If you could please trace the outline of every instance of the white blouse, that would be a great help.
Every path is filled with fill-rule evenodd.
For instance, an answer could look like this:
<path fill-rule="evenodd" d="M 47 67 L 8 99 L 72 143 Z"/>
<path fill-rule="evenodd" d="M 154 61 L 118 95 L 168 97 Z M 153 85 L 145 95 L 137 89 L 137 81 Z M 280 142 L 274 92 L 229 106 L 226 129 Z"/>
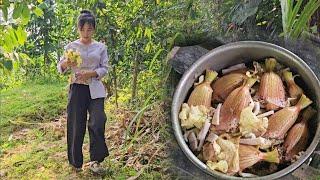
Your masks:
<path fill-rule="evenodd" d="M 71 79 L 70 83 L 84 84 L 89 85 L 91 99 L 102 98 L 106 97 L 106 92 L 102 82 L 101 81 L 102 77 L 104 77 L 108 71 L 108 57 L 107 50 L 106 46 L 102 43 L 95 41 L 87 45 L 81 43 L 79 39 L 70 43 L 65 46 L 65 51 L 69 49 L 78 50 L 80 54 L 82 61 L 81 66 L 77 67 L 62 69 L 60 64 L 66 60 L 65 56 L 63 55 L 60 60 L 57 64 L 57 68 L 59 72 L 63 74 L 70 69 L 72 73 L 71 74 Z M 75 78 L 75 73 L 84 70 L 91 70 L 96 71 L 99 77 L 94 77 L 85 82 L 81 81 Z"/>

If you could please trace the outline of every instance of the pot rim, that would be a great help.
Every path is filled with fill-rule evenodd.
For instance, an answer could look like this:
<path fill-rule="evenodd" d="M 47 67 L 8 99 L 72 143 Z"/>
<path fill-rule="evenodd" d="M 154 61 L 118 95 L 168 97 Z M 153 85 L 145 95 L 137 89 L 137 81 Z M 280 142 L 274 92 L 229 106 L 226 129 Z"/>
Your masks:
<path fill-rule="evenodd" d="M 183 137 L 179 119 L 178 120 L 178 115 L 180 110 L 181 104 L 178 104 L 179 100 L 179 95 L 184 87 L 184 85 L 188 78 L 191 76 L 194 71 L 195 73 L 198 66 L 217 54 L 234 49 L 238 48 L 253 47 L 261 47 L 270 49 L 286 56 L 290 59 L 297 62 L 304 69 L 307 76 L 316 81 L 312 83 L 314 83 L 315 88 L 320 89 L 320 83 L 317 77 L 307 64 L 299 57 L 290 51 L 284 48 L 274 44 L 261 41 L 239 41 L 237 42 L 231 43 L 220 46 L 210 51 L 197 60 L 183 75 L 178 84 L 174 93 L 171 110 L 171 115 L 172 123 L 174 134 L 179 145 L 182 150 L 191 162 L 203 171 L 208 174 L 215 177 L 227 179 L 244 179 L 241 177 L 229 176 L 229 175 L 216 171 L 211 170 L 201 161 L 195 156 L 189 148 Z M 296 169 L 304 163 L 314 151 L 319 141 L 320 137 L 320 115 L 319 109 L 320 95 L 320 91 L 315 90 L 315 96 L 317 107 L 317 127 L 316 132 L 312 141 L 306 150 L 303 154 L 298 160 L 287 167 L 281 170 L 271 174 L 264 176 L 257 177 L 256 179 L 274 179 L 279 178 L 286 175 L 290 173 Z"/>

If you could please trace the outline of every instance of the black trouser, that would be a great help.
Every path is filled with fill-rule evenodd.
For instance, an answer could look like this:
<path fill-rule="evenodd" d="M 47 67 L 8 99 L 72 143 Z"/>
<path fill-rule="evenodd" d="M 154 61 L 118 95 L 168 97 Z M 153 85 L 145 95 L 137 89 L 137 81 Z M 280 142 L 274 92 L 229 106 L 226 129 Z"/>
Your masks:
<path fill-rule="evenodd" d="M 68 159 L 70 164 L 77 168 L 82 167 L 83 162 L 83 158 L 82 147 L 86 129 L 87 115 L 87 111 L 89 112 L 89 116 L 88 127 L 90 142 L 90 160 L 95 161 L 102 162 L 109 154 L 108 149 L 105 142 L 105 138 L 104 134 L 105 130 L 106 116 L 104 110 L 104 98 L 91 99 L 90 95 L 89 86 L 80 84 L 70 84 L 69 97 L 67 109 L 67 133 L 68 155 Z"/>

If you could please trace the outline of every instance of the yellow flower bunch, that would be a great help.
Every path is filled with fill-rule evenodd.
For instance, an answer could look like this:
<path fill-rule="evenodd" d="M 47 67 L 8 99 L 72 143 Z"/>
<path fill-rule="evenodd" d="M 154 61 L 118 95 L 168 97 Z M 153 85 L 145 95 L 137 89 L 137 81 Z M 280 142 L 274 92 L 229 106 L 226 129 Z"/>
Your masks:
<path fill-rule="evenodd" d="M 72 62 L 76 62 L 77 64 L 78 67 L 82 62 L 81 55 L 80 57 L 80 52 L 76 50 L 76 51 L 72 49 L 68 49 L 65 53 L 65 57 Z"/>

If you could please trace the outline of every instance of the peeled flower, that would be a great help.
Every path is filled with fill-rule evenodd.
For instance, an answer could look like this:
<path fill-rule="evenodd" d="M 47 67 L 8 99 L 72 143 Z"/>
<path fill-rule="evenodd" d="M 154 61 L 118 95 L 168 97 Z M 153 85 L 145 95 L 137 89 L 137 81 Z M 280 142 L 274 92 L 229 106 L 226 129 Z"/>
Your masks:
<path fill-rule="evenodd" d="M 216 141 L 219 136 L 212 132 L 210 132 L 206 139 L 206 141 L 207 141 L 211 142 Z"/>
<path fill-rule="evenodd" d="M 260 110 L 260 104 L 261 103 L 257 102 L 252 103 L 254 104 L 253 108 L 253 112 L 255 115 L 259 114 Z"/>
<path fill-rule="evenodd" d="M 218 160 L 226 160 L 228 165 L 228 169 L 227 173 L 232 175 L 239 171 L 239 141 L 240 137 L 231 137 L 227 134 L 219 136 L 219 137 L 216 142 L 221 147 L 221 151 L 218 155 Z"/>
<path fill-rule="evenodd" d="M 259 138 L 250 138 L 240 139 L 240 144 L 250 145 L 259 146 L 260 149 L 266 149 L 271 147 L 272 145 L 272 141 L 268 139 L 261 137 L 257 137 Z"/>
<path fill-rule="evenodd" d="M 222 160 L 217 162 L 207 161 L 207 166 L 212 170 L 217 170 L 224 173 L 227 173 L 228 169 L 228 164 L 226 160 Z"/>
<path fill-rule="evenodd" d="M 218 73 L 214 71 L 210 70 L 206 70 L 206 73 L 204 81 L 200 84 L 196 86 L 189 97 L 188 102 L 189 106 L 194 106 L 203 105 L 209 108 L 211 105 L 212 93 L 213 91 L 211 87 L 211 84 L 216 77 L 217 77 Z"/>
<path fill-rule="evenodd" d="M 287 136 L 284 142 L 284 146 L 286 154 L 286 160 L 290 160 L 293 156 L 298 154 L 301 151 L 305 150 L 308 142 L 309 135 L 308 130 L 308 126 L 307 124 L 310 119 L 316 114 L 316 112 L 313 108 L 309 107 L 303 112 L 303 113 L 301 117 L 301 121 L 293 126 L 289 131 Z"/>
<path fill-rule="evenodd" d="M 257 115 L 258 118 L 262 118 L 267 117 L 273 114 L 274 114 L 274 110 L 273 110 L 263 113 Z"/>
<path fill-rule="evenodd" d="M 181 110 L 179 114 L 179 118 L 182 120 L 187 120 L 189 115 L 190 109 L 189 105 L 187 103 L 183 103 L 182 106 Z"/>
<path fill-rule="evenodd" d="M 295 83 L 294 78 L 292 74 L 292 72 L 288 71 L 284 71 L 283 74 L 285 80 L 288 88 L 289 94 L 291 98 L 296 98 L 298 99 L 303 94 L 303 90 Z"/>
<path fill-rule="evenodd" d="M 196 136 L 194 132 L 191 132 L 188 137 L 188 140 L 190 148 L 192 151 L 196 151 L 198 147 L 198 142 Z"/>
<path fill-rule="evenodd" d="M 222 69 L 222 74 L 224 74 L 236 72 L 243 72 L 244 70 L 244 74 L 247 70 L 247 68 L 245 64 L 243 63 L 239 63 L 241 64 L 234 65 L 229 67 L 225 69 Z"/>
<path fill-rule="evenodd" d="M 247 168 L 252 166 L 257 163 L 261 161 L 264 161 L 274 163 L 278 163 L 280 162 L 278 150 L 276 149 L 272 150 L 274 151 L 266 152 L 267 153 L 262 152 L 257 148 L 253 146 L 248 145 L 244 145 L 240 144 L 239 149 L 239 157 L 240 171 L 242 171 Z"/>
<path fill-rule="evenodd" d="M 214 125 L 219 125 L 220 121 L 220 113 L 222 105 L 223 104 L 219 103 L 216 109 L 212 118 L 212 122 L 210 122 Z"/>
<path fill-rule="evenodd" d="M 205 140 L 207 134 L 209 130 L 211 123 L 209 119 L 206 119 L 206 120 L 203 127 L 202 128 L 198 135 L 198 139 L 200 142 L 199 141 L 198 151 L 200 151 L 202 147 Z"/>
<path fill-rule="evenodd" d="M 249 173 L 239 172 L 238 174 L 242 177 L 246 178 L 250 178 L 259 177 L 257 175 Z"/>
<path fill-rule="evenodd" d="M 245 108 L 241 111 L 240 120 L 240 124 L 239 128 L 241 133 L 251 133 L 255 134 L 256 137 L 263 135 L 266 131 L 268 126 L 268 120 L 267 118 L 263 118 L 259 119 L 252 111 L 254 106 L 250 105 L 249 106 Z"/>
<path fill-rule="evenodd" d="M 192 130 L 188 130 L 184 132 L 183 136 L 185 141 L 188 142 L 188 136 L 189 136 L 191 132 L 194 132 Z"/>
<path fill-rule="evenodd" d="M 195 86 L 199 85 L 200 84 L 204 81 L 204 75 L 201 75 L 199 78 L 199 82 L 195 82 L 194 85 Z"/>
<path fill-rule="evenodd" d="M 254 74 L 258 74 L 260 76 L 264 71 L 264 70 L 259 62 L 254 61 L 253 63 L 254 69 L 253 75 Z"/>
<path fill-rule="evenodd" d="M 277 61 L 273 58 L 268 58 L 270 59 L 266 59 L 265 65 L 266 67 L 266 71 L 268 71 L 264 73 L 261 78 L 260 85 L 258 93 L 259 98 L 265 102 L 265 106 L 267 110 L 275 110 L 285 106 L 285 91 L 283 83 L 279 75 L 278 75 L 274 72 L 273 71 L 277 63 Z"/>
<path fill-rule="evenodd" d="M 220 115 L 220 120 L 219 125 L 213 127 L 214 130 L 219 131 L 224 131 L 228 132 L 233 131 L 238 127 L 238 124 L 240 119 L 240 115 L 243 108 L 247 107 L 252 100 L 249 90 L 254 84 L 255 83 L 257 79 L 253 78 L 249 78 L 244 85 L 232 91 L 232 92 L 227 98 L 223 104 L 221 108 Z"/>
<path fill-rule="evenodd" d="M 208 142 L 204 144 L 202 151 L 202 155 L 204 160 L 207 161 L 213 161 L 213 162 L 217 161 L 217 155 L 220 154 L 221 150 L 221 147 L 215 142 L 217 141 L 212 141 L 214 142 Z"/>
<path fill-rule="evenodd" d="M 203 126 L 205 122 L 209 117 L 208 118 L 209 109 L 202 105 L 198 106 L 191 106 L 191 108 L 188 104 L 184 103 L 182 106 L 182 108 L 179 114 L 179 118 L 181 121 L 181 126 L 184 128 L 188 129 L 194 127 L 198 127 L 196 128 L 201 129 Z"/>
<path fill-rule="evenodd" d="M 312 101 L 304 95 L 302 95 L 299 101 L 295 106 L 287 107 L 284 108 L 278 111 L 274 114 L 269 117 L 269 122 L 268 126 L 267 131 L 263 136 L 267 138 L 282 139 L 284 138 L 284 136 L 290 128 L 295 122 L 298 117 L 300 111 L 308 106 L 312 103 Z"/>
<path fill-rule="evenodd" d="M 223 76 L 215 81 L 212 85 L 213 93 L 213 98 L 212 96 L 213 101 L 219 102 L 223 102 L 232 91 L 237 88 L 241 86 L 246 78 L 247 78 L 246 75 L 239 73 L 232 73 Z"/>

